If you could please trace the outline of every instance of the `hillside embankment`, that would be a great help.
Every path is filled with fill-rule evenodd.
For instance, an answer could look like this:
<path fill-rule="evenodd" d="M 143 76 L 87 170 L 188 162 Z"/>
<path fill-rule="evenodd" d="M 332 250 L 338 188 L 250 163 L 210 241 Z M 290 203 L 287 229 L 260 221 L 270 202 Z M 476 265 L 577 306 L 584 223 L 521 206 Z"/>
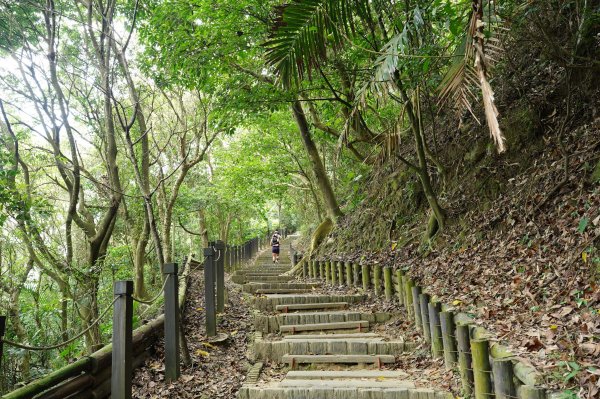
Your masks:
<path fill-rule="evenodd" d="M 532 364 L 543 373 L 546 386 L 585 398 L 598 398 L 600 393 L 600 196 L 600 98 L 597 62 L 591 61 L 580 68 L 573 68 L 528 25 L 516 27 L 507 42 L 511 49 L 497 70 L 494 82 L 501 126 L 507 138 L 508 151 L 502 154 L 495 153 L 485 126 L 480 126 L 465 116 L 441 115 L 428 121 L 427 140 L 433 156 L 443 168 L 430 166 L 439 198 L 448 216 L 448 225 L 429 240 L 423 239 L 430 211 L 417 177 L 395 156 L 376 167 L 364 186 L 364 200 L 355 208 L 347 211 L 314 255 L 371 263 L 387 264 L 403 270 L 444 303 L 450 303 L 459 311 L 468 313 L 525 361 Z M 598 60 L 598 37 L 587 44 L 586 57 Z M 560 43 L 561 27 L 548 25 L 545 32 Z M 398 154 L 409 159 L 411 149 L 407 148 Z"/>

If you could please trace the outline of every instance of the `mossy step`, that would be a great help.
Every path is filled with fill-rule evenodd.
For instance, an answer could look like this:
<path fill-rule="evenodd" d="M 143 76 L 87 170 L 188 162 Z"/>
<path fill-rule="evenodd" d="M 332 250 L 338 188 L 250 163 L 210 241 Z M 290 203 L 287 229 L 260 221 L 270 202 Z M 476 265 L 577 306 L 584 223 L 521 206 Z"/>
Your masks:
<path fill-rule="evenodd" d="M 267 386 L 251 386 L 245 385 L 239 390 L 238 399 L 453 399 L 453 395 L 448 392 L 436 391 L 432 389 L 422 388 L 391 387 L 387 388 L 383 387 L 366 387 L 368 388 L 344 386 L 344 387 L 322 386 L 297 387 Z"/>
<path fill-rule="evenodd" d="M 285 333 L 291 333 L 293 334 L 297 332 L 308 331 L 340 330 L 356 329 L 358 333 L 359 332 L 363 332 L 369 329 L 369 321 L 358 321 L 340 322 L 328 323 L 302 324 L 280 326 L 280 332 Z"/>
<path fill-rule="evenodd" d="M 360 339 L 383 339 L 379 334 L 370 332 L 365 333 L 343 334 L 305 334 L 287 335 L 283 337 L 283 340 L 300 340 L 311 339 L 315 340 L 330 339 L 343 339 L 347 338 Z"/>
<path fill-rule="evenodd" d="M 397 355 L 402 353 L 407 349 L 404 341 L 385 341 L 381 338 L 360 338 L 356 339 L 352 338 L 333 339 L 313 339 L 293 340 L 267 341 L 255 342 L 254 349 L 257 359 L 265 361 L 281 362 L 284 355 Z"/>
<path fill-rule="evenodd" d="M 242 285 L 242 291 L 248 293 L 253 293 L 258 291 L 256 290 L 290 289 L 303 289 L 308 290 L 320 286 L 320 283 L 305 283 L 283 282 L 254 282 Z"/>
<path fill-rule="evenodd" d="M 310 304 L 312 303 L 304 304 L 297 304 L 281 305 L 277 305 L 275 309 L 277 311 L 286 313 L 292 311 L 309 310 L 314 309 L 314 310 L 337 309 L 344 309 L 348 307 L 348 302 L 329 302 L 327 303 L 320 303 Z"/>
<path fill-rule="evenodd" d="M 357 321 L 362 320 L 371 323 L 381 323 L 388 320 L 393 316 L 389 313 L 369 313 L 346 311 L 327 311 L 321 312 L 311 311 L 309 312 L 285 313 L 281 313 L 274 315 L 256 314 L 254 317 L 254 325 L 257 330 L 266 333 L 275 333 L 279 331 L 281 326 L 295 324 L 293 325 L 308 324 L 331 323 Z"/>
<path fill-rule="evenodd" d="M 302 304 L 330 303 L 333 302 L 345 302 L 352 304 L 362 302 L 367 297 L 364 295 L 338 295 L 308 294 L 303 295 L 297 294 L 289 294 L 273 293 L 265 297 L 253 298 L 252 305 L 259 310 L 267 312 L 274 311 L 275 307 L 279 305 Z"/>
<path fill-rule="evenodd" d="M 284 378 L 287 380 L 297 379 L 302 380 L 324 380 L 347 379 L 403 379 L 407 377 L 407 373 L 397 370 L 344 370 L 340 371 L 324 370 L 319 370 L 315 371 L 289 371 Z"/>
<path fill-rule="evenodd" d="M 292 289 L 274 288 L 272 289 L 267 288 L 263 289 L 257 289 L 255 293 L 256 294 L 289 294 L 300 293 L 304 293 L 312 291 L 312 289 Z"/>
<path fill-rule="evenodd" d="M 395 356 L 391 355 L 334 355 L 284 355 L 281 362 L 290 364 L 292 368 L 299 364 L 374 364 L 380 366 L 383 364 L 390 364 L 395 362 Z"/>
<path fill-rule="evenodd" d="M 304 379 L 286 379 L 277 384 L 282 387 L 313 387 L 317 386 L 320 387 L 343 388 L 403 388 L 410 389 L 415 388 L 414 383 L 406 380 L 378 380 L 368 379 L 366 380 L 358 379 L 338 380 L 340 379 L 326 380 Z"/>

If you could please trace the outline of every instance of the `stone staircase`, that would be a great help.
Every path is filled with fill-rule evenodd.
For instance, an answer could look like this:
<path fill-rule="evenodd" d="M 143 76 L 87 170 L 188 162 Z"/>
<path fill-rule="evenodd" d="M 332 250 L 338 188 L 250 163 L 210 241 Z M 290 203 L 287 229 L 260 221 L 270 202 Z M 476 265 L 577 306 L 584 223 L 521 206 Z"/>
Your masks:
<path fill-rule="evenodd" d="M 258 364 L 279 365 L 288 370 L 284 378 L 269 378 L 270 373 L 263 371 L 264 379 L 253 366 L 251 380 L 241 387 L 238 399 L 448 399 L 453 397 L 448 392 L 417 388 L 404 371 L 395 369 L 396 357 L 413 349 L 414 345 L 399 338 L 391 338 L 372 331 L 373 326 L 399 316 L 388 313 L 371 313 L 352 309 L 364 299 L 364 295 L 332 295 L 324 293 L 320 288 L 320 283 L 309 283 L 299 282 L 284 273 L 290 269 L 288 248 L 283 244 L 279 264 L 273 264 L 268 250 L 259 255 L 257 262 L 251 267 L 235 273 L 234 280 L 242 285 L 242 290 L 249 296 L 249 302 L 255 309 L 255 337 L 252 354 Z"/>

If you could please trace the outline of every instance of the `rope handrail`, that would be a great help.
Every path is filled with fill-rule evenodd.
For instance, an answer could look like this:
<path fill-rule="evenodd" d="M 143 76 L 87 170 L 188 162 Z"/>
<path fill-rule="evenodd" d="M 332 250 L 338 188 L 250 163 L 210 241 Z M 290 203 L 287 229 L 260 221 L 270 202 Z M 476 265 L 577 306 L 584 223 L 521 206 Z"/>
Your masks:
<path fill-rule="evenodd" d="M 101 321 L 101 320 L 108 312 L 119 298 L 117 295 L 110 304 L 105 309 L 94 322 L 90 324 L 87 328 L 75 336 L 67 340 L 57 344 L 46 346 L 33 346 L 17 343 L 0 337 L 0 342 L 1 342 L 7 345 L 21 349 L 32 351 L 44 351 L 56 349 L 70 344 L 80 338 L 85 334 L 90 331 L 93 327 Z"/>
<path fill-rule="evenodd" d="M 146 300 L 132 296 L 133 301 L 143 304 L 150 305 L 152 304 L 161 297 L 164 292 L 167 283 L 169 278 L 170 278 L 170 274 L 167 274 L 162 286 L 160 290 L 156 295 L 156 296 L 150 299 Z"/>

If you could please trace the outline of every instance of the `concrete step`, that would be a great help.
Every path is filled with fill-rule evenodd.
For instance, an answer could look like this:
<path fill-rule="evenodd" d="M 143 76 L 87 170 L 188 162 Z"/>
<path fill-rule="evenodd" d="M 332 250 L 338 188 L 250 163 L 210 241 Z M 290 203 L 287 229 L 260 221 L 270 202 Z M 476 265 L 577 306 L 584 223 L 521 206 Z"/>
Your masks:
<path fill-rule="evenodd" d="M 350 370 L 334 371 L 328 370 L 306 371 L 289 371 L 284 378 L 287 380 L 297 379 L 302 380 L 326 380 L 349 379 L 377 379 L 381 380 L 385 379 L 389 380 L 394 379 L 403 379 L 408 376 L 405 372 L 398 370 Z"/>
<path fill-rule="evenodd" d="M 293 334 L 297 332 L 305 332 L 314 331 L 316 332 L 328 330 L 355 330 L 358 332 L 363 332 L 368 331 L 369 327 L 369 322 L 360 320 L 358 321 L 341 322 L 331 323 L 300 324 L 294 325 L 288 325 L 280 326 L 280 332 L 285 333 L 289 333 Z"/>
<path fill-rule="evenodd" d="M 255 293 L 256 294 L 298 294 L 307 293 L 312 291 L 312 289 L 285 289 L 281 288 L 277 289 L 275 288 L 271 289 L 267 288 L 265 289 L 257 289 Z"/>
<path fill-rule="evenodd" d="M 344 388 L 348 387 L 357 388 L 403 388 L 410 389 L 415 388 L 414 383 L 406 380 L 380 380 L 366 379 L 368 380 L 354 379 L 341 380 L 337 379 L 331 380 L 299 379 L 286 379 L 277 384 L 282 387 L 321 387 Z"/>
<path fill-rule="evenodd" d="M 395 362 L 395 356 L 391 355 L 286 355 L 282 357 L 282 363 L 290 364 L 293 369 L 300 364 L 373 364 L 379 367 L 384 364 L 390 364 Z"/>
<path fill-rule="evenodd" d="M 252 283 L 247 283 L 242 286 L 242 291 L 248 293 L 254 293 L 260 290 L 287 289 L 300 289 L 309 290 L 318 287 L 322 284 L 318 283 L 307 283 L 285 282 L 260 282 L 256 283 L 254 282 Z"/>
<path fill-rule="evenodd" d="M 329 303 L 301 304 L 279 305 L 276 306 L 275 310 L 281 312 L 285 313 L 289 312 L 305 310 L 316 310 L 339 309 L 345 309 L 349 306 L 347 302 L 329 302 Z"/>
<path fill-rule="evenodd" d="M 451 393 L 422 388 L 390 387 L 355 387 L 348 385 L 344 387 L 324 386 L 317 386 L 285 387 L 276 385 L 263 387 L 253 386 L 242 386 L 239 392 L 238 399 L 454 399 Z"/>
<path fill-rule="evenodd" d="M 254 325 L 257 330 L 266 333 L 275 333 L 279 331 L 281 326 L 290 325 L 332 323 L 355 321 L 367 321 L 371 323 L 381 323 L 390 319 L 392 315 L 388 313 L 369 313 L 345 311 L 333 311 L 321 312 L 312 311 L 308 312 L 286 313 L 281 313 L 274 315 L 270 315 L 258 314 L 254 316 Z"/>
<path fill-rule="evenodd" d="M 283 340 L 303 340 L 310 339 L 314 340 L 331 339 L 382 339 L 379 334 L 370 332 L 365 333 L 343 334 L 305 334 L 287 335 L 283 337 Z"/>
<path fill-rule="evenodd" d="M 282 362 L 284 355 L 397 355 L 403 353 L 407 348 L 403 341 L 385 341 L 381 338 L 348 338 L 336 339 L 331 338 L 327 339 L 309 339 L 295 340 L 265 341 L 255 342 L 253 349 L 257 360 L 265 361 Z M 408 349 L 412 349 L 411 345 Z"/>
<path fill-rule="evenodd" d="M 351 304 L 358 303 L 364 301 L 365 297 L 364 295 L 334 295 L 312 294 L 300 295 L 278 294 L 273 294 L 266 297 L 254 298 L 251 304 L 260 311 L 267 312 L 271 312 L 275 310 L 276 306 L 280 305 L 303 304 L 331 303 L 332 302 L 345 302 Z"/>

